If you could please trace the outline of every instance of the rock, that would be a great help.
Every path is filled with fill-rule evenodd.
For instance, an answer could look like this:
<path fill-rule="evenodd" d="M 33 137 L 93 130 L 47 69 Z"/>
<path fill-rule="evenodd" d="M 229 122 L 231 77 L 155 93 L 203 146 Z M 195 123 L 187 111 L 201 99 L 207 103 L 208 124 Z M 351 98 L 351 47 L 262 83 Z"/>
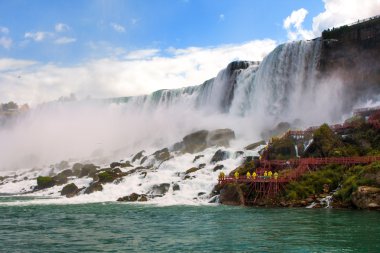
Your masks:
<path fill-rule="evenodd" d="M 146 156 L 142 158 L 140 162 L 140 166 L 141 165 L 149 158 Z"/>
<path fill-rule="evenodd" d="M 174 183 L 172 187 L 173 191 L 177 191 L 180 190 L 180 186 L 176 183 Z"/>
<path fill-rule="evenodd" d="M 143 150 L 139 152 L 132 158 L 132 163 L 133 163 L 138 160 L 139 160 L 143 157 L 143 153 L 146 151 Z"/>
<path fill-rule="evenodd" d="M 263 140 L 261 140 L 261 141 L 253 143 L 249 145 L 244 148 L 246 150 L 253 150 L 260 146 L 261 145 L 266 145 L 266 142 Z"/>
<path fill-rule="evenodd" d="M 208 136 L 207 141 L 208 146 L 221 146 L 228 147 L 231 140 L 235 139 L 235 132 L 230 129 L 219 129 L 209 132 Z"/>
<path fill-rule="evenodd" d="M 86 188 L 84 192 L 86 194 L 90 194 L 97 191 L 102 191 L 103 189 L 103 188 L 100 182 L 94 182 L 90 184 L 89 187 Z"/>
<path fill-rule="evenodd" d="M 224 168 L 224 165 L 218 165 L 214 167 L 213 170 L 214 172 L 220 170 Z"/>
<path fill-rule="evenodd" d="M 184 143 L 182 142 L 178 142 L 176 143 L 175 143 L 171 149 L 172 152 L 174 152 L 182 150 L 184 147 Z"/>
<path fill-rule="evenodd" d="M 234 153 L 234 157 L 237 158 L 243 155 L 244 155 L 244 151 L 237 151 Z"/>
<path fill-rule="evenodd" d="M 79 178 L 86 177 L 84 176 L 93 177 L 97 172 L 97 167 L 93 164 L 85 164 L 82 168 L 79 175 Z"/>
<path fill-rule="evenodd" d="M 117 201 L 122 202 L 134 202 L 138 201 L 140 202 L 144 202 L 148 200 L 146 195 L 145 194 L 141 194 L 133 193 L 127 196 L 122 197 L 118 199 L 117 200 Z"/>
<path fill-rule="evenodd" d="M 214 155 L 211 160 L 210 162 L 214 164 L 218 162 L 222 161 L 228 158 L 228 152 L 224 151 L 220 149 L 214 154 Z"/>
<path fill-rule="evenodd" d="M 69 168 L 69 163 L 66 161 L 62 161 L 54 167 L 56 167 L 56 168 L 60 170 L 65 170 L 63 169 Z"/>
<path fill-rule="evenodd" d="M 169 189 L 170 188 L 170 184 L 168 183 L 164 183 L 157 185 L 153 185 L 150 191 L 148 192 L 153 195 L 157 195 L 161 196 L 165 194 L 166 194 L 166 193 Z"/>
<path fill-rule="evenodd" d="M 73 176 L 73 171 L 70 169 L 66 169 L 68 170 L 65 170 L 61 172 L 52 178 L 56 181 L 57 186 L 58 185 L 61 185 L 66 184 L 68 180 L 67 178 L 71 176 Z"/>
<path fill-rule="evenodd" d="M 204 157 L 204 155 L 198 155 L 194 157 L 193 162 L 193 163 L 200 158 Z"/>
<path fill-rule="evenodd" d="M 111 168 L 120 167 L 121 167 L 121 163 L 117 162 L 112 162 L 110 165 Z"/>
<path fill-rule="evenodd" d="M 68 184 L 62 188 L 61 193 L 62 196 L 71 197 L 75 196 L 78 193 L 79 189 L 74 183 L 69 183 L 71 184 Z"/>
<path fill-rule="evenodd" d="M 125 163 L 120 163 L 120 167 L 123 168 L 129 167 L 133 167 L 133 165 L 130 165 L 132 164 L 128 161 L 123 162 Z"/>
<path fill-rule="evenodd" d="M 101 173 L 97 174 L 98 178 L 98 181 L 101 183 L 108 183 L 112 182 L 117 179 L 124 176 L 125 174 L 118 168 L 114 168 L 114 169 L 106 171 L 102 171 Z"/>
<path fill-rule="evenodd" d="M 204 163 L 200 164 L 199 164 L 198 168 L 199 166 L 199 169 L 202 169 L 207 165 Z"/>
<path fill-rule="evenodd" d="M 189 169 L 185 172 L 185 175 L 187 175 L 191 173 L 193 173 L 201 169 L 202 168 L 197 167 L 193 167 Z"/>
<path fill-rule="evenodd" d="M 196 195 L 201 196 L 206 194 L 206 192 L 200 192 Z"/>
<path fill-rule="evenodd" d="M 170 153 L 168 149 L 169 148 L 166 148 L 159 150 L 154 153 L 153 152 L 153 156 L 154 156 L 156 160 L 161 161 L 165 161 L 169 159 L 170 159 Z"/>
<path fill-rule="evenodd" d="M 56 182 L 52 177 L 46 176 L 40 176 L 38 177 L 37 178 L 37 189 L 43 189 L 53 187 L 56 183 Z"/>
<path fill-rule="evenodd" d="M 206 130 L 202 130 L 190 134 L 184 137 L 183 140 L 184 147 L 183 150 L 184 153 L 197 153 L 202 151 L 207 148 L 207 137 L 209 132 Z"/>
<path fill-rule="evenodd" d="M 147 172 L 142 172 L 140 173 L 141 177 L 139 178 L 145 178 L 147 174 Z"/>
<path fill-rule="evenodd" d="M 380 210 L 380 188 L 367 186 L 360 186 L 352 195 L 352 201 L 355 206 L 360 209 L 371 209 Z"/>
<path fill-rule="evenodd" d="M 83 167 L 83 164 L 79 163 L 75 163 L 72 168 L 73 174 L 78 177 L 80 174 Z"/>
<path fill-rule="evenodd" d="M 232 205 L 244 205 L 245 200 L 244 198 L 244 194 L 241 188 L 238 184 L 227 184 L 223 186 L 223 187 L 220 191 L 220 195 L 219 199 L 221 204 Z"/>

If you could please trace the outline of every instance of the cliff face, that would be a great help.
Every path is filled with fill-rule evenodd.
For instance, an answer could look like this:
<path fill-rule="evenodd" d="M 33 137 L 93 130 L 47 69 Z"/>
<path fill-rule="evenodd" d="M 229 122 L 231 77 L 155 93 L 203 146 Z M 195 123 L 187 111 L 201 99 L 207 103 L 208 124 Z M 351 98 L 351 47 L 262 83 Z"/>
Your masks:
<path fill-rule="evenodd" d="M 380 16 L 358 23 L 348 26 L 347 25 L 336 29 L 324 31 L 322 35 L 323 42 L 321 50 L 321 55 L 319 69 L 322 76 L 337 75 L 343 80 L 345 87 L 351 95 L 353 100 L 364 95 L 368 97 L 368 94 L 379 94 L 380 88 Z"/>

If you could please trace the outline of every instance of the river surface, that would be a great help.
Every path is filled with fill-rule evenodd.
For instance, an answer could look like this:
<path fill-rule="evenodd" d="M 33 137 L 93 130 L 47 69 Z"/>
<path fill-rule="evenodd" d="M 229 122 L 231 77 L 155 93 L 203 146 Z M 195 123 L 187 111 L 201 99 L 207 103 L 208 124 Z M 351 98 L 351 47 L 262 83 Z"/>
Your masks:
<path fill-rule="evenodd" d="M 111 202 L 107 203 L 60 205 L 28 205 L 30 198 L 5 196 L 0 198 L 0 252 L 356 252 L 380 252 L 380 212 L 348 210 L 290 208 L 278 209 L 234 207 L 217 205 L 213 206 L 165 206 L 128 204 Z"/>

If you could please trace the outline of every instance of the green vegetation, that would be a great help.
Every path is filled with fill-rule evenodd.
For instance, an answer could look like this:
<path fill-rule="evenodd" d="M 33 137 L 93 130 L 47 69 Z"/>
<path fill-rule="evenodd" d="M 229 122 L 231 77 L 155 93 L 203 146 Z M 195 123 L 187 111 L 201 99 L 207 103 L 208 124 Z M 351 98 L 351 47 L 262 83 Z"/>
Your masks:
<path fill-rule="evenodd" d="M 271 160 L 285 160 L 296 157 L 296 153 L 295 148 L 296 143 L 291 139 L 287 137 L 283 138 L 273 138 L 268 151 L 268 159 Z"/>
<path fill-rule="evenodd" d="M 55 185 L 55 181 L 52 177 L 46 176 L 39 176 L 37 179 L 37 186 L 40 190 L 41 189 L 52 187 Z"/>
<path fill-rule="evenodd" d="M 105 172 L 102 172 L 98 174 L 99 180 L 99 182 L 105 183 L 108 182 L 112 182 L 115 178 L 114 174 L 107 171 L 103 171 Z"/>

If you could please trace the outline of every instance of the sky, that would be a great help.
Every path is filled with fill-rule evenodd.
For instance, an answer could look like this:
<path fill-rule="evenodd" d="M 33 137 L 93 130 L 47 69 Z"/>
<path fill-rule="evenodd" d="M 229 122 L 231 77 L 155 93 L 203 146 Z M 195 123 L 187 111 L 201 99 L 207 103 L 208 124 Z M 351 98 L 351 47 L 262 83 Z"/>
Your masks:
<path fill-rule="evenodd" d="M 234 60 L 261 60 L 279 44 L 304 39 L 311 39 L 319 36 L 323 30 L 380 14 L 380 0 L 190 0 L 54 0 L 0 0 L 0 102 L 15 101 L 19 103 L 35 104 L 74 94 L 80 99 L 88 97 L 99 98 L 130 96 L 146 94 L 159 89 L 170 89 L 199 84 L 213 77 L 230 62 Z"/>

